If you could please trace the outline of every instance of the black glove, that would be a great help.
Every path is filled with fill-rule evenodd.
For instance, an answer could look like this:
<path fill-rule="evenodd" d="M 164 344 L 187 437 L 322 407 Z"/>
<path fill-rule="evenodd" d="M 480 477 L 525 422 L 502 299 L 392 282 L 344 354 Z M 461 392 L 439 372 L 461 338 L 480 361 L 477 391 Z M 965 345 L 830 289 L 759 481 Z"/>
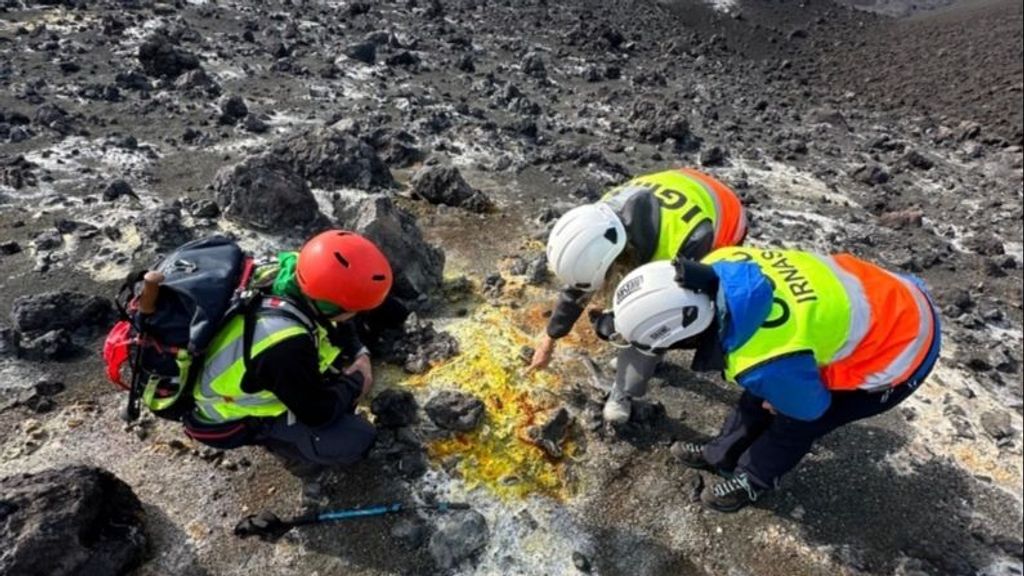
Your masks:
<path fill-rule="evenodd" d="M 593 309 L 589 311 L 589 317 L 596 334 L 601 340 L 608 341 L 615 332 L 614 319 L 614 312 L 607 311 L 603 312 Z"/>
<path fill-rule="evenodd" d="M 713 298 L 717 293 L 719 282 L 718 276 L 711 266 L 695 261 L 677 258 L 672 261 L 676 271 L 674 279 L 679 286 L 695 292 L 705 294 Z"/>

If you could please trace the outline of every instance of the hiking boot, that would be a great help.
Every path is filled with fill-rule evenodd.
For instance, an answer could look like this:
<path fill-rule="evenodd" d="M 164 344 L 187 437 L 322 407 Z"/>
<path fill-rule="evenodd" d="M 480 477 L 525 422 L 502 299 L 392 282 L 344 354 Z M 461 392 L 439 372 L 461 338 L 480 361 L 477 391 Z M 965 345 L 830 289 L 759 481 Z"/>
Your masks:
<path fill-rule="evenodd" d="M 606 422 L 613 424 L 625 424 L 629 419 L 631 411 L 631 401 L 629 397 L 616 398 L 614 397 L 609 397 L 604 406 L 603 411 L 603 417 Z"/>
<path fill-rule="evenodd" d="M 708 507 L 720 512 L 727 513 L 735 512 L 756 501 L 764 492 L 753 485 L 745 473 L 738 473 L 734 477 L 720 482 L 713 486 L 710 492 L 705 492 L 704 504 Z"/>
<path fill-rule="evenodd" d="M 703 454 L 704 444 L 678 441 L 674 443 L 670 448 L 670 454 L 678 460 L 683 465 L 691 468 L 713 472 L 717 472 L 715 468 L 706 460 Z"/>

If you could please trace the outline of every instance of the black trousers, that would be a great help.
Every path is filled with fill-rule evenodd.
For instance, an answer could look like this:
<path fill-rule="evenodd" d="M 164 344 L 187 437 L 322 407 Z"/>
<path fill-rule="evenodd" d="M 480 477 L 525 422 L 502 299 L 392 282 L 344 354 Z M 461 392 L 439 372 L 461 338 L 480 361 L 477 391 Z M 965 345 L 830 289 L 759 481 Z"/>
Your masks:
<path fill-rule="evenodd" d="M 353 464 L 365 458 L 376 438 L 376 430 L 367 420 L 353 411 L 361 389 L 361 378 L 348 376 L 337 380 L 333 387 L 340 399 L 339 406 L 344 406 L 330 423 L 318 428 L 312 428 L 298 421 L 292 421 L 287 413 L 272 419 L 263 419 L 253 443 L 261 445 L 285 461 L 285 465 L 300 475 L 308 468 L 324 467 Z"/>
<path fill-rule="evenodd" d="M 918 388 L 918 381 L 912 381 L 880 393 L 870 393 L 861 391 L 833 392 L 830 406 L 823 416 L 813 421 L 802 421 L 779 414 L 774 415 L 762 407 L 763 399 L 745 391 L 736 406 L 725 422 L 718 436 L 705 446 L 704 455 L 709 463 L 722 470 L 746 473 L 749 479 L 759 487 L 765 489 L 774 487 L 780 478 L 795 467 L 811 449 L 815 441 L 843 425 L 883 413 L 897 406 Z"/>

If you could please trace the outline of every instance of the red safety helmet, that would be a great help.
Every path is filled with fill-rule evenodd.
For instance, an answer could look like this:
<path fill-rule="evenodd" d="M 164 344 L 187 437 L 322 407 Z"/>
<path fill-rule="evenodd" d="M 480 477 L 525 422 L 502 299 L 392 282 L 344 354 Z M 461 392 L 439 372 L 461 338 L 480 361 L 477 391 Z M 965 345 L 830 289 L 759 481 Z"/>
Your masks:
<path fill-rule="evenodd" d="M 387 259 L 377 246 L 363 236 L 348 231 L 332 230 L 319 234 L 308 241 L 299 253 L 296 271 L 299 287 L 306 296 L 315 300 L 328 302 L 349 312 L 357 312 L 373 309 L 381 304 L 390 290 L 393 280 L 392 270 Z"/>

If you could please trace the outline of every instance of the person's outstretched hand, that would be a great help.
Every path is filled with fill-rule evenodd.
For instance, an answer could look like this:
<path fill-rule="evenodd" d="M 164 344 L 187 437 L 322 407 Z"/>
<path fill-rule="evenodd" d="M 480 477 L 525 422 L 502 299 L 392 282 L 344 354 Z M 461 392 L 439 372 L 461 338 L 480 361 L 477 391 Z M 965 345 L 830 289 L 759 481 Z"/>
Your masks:
<path fill-rule="evenodd" d="M 362 377 L 362 390 L 358 402 L 367 396 L 372 389 L 373 381 L 372 368 L 369 356 L 365 354 L 360 354 L 349 367 L 345 369 L 344 373 L 348 375 L 353 374 L 358 372 Z"/>
<path fill-rule="evenodd" d="M 536 370 L 545 368 L 549 365 L 552 358 L 555 346 L 555 340 L 546 334 L 545 334 L 536 348 L 532 357 L 531 362 L 526 371 L 528 375 Z"/>

